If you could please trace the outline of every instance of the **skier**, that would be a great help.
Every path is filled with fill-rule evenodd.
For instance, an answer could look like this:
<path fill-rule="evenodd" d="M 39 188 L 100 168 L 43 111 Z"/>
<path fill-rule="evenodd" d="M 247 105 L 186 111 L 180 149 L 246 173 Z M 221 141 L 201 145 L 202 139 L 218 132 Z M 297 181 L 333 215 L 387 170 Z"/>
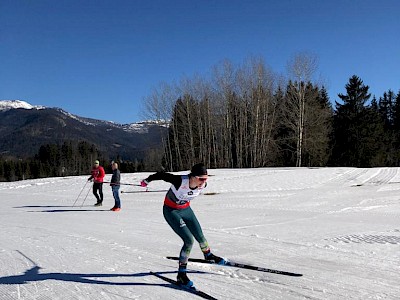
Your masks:
<path fill-rule="evenodd" d="M 110 209 L 113 211 L 120 211 L 121 207 L 120 196 L 119 198 L 120 180 L 120 172 L 118 169 L 118 163 L 113 162 L 111 166 L 112 166 L 113 173 L 112 176 L 110 184 L 115 202 L 115 204 L 113 208 Z"/>
<path fill-rule="evenodd" d="M 163 209 L 163 214 L 165 219 L 174 232 L 180 236 L 184 243 L 179 256 L 179 264 L 177 278 L 177 282 L 181 285 L 188 287 L 193 287 L 193 282 L 187 276 L 187 265 L 189 257 L 193 244 L 193 236 L 198 242 L 206 260 L 213 261 L 218 264 L 225 264 L 225 259 L 212 254 L 208 243 L 204 236 L 200 225 L 195 215 L 190 206 L 190 201 L 201 193 L 207 184 L 208 174 L 206 167 L 201 163 L 192 166 L 190 174 L 186 175 L 175 175 L 164 172 L 158 172 L 141 181 L 140 185 L 145 188 L 151 181 L 158 180 L 163 180 L 172 184 L 165 197 Z"/>
<path fill-rule="evenodd" d="M 99 160 L 96 160 L 93 167 L 91 171 L 91 175 L 88 179 L 88 181 L 94 180 L 93 181 L 93 193 L 97 200 L 97 202 L 94 206 L 102 206 L 103 198 L 103 193 L 102 189 L 103 181 L 105 174 L 104 168 L 99 164 Z M 98 190 L 99 194 L 96 194 Z"/>

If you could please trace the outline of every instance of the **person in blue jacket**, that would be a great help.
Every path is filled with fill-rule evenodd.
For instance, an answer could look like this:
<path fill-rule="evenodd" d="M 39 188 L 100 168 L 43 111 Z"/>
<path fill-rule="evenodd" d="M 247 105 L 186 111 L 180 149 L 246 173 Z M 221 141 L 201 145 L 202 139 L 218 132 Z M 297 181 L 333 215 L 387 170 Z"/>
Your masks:
<path fill-rule="evenodd" d="M 110 209 L 113 211 L 120 211 L 121 209 L 121 203 L 119 195 L 120 183 L 120 179 L 121 177 L 120 172 L 118 169 L 118 163 L 114 162 L 112 164 L 112 168 L 113 172 L 110 184 L 115 202 L 114 207 Z"/>

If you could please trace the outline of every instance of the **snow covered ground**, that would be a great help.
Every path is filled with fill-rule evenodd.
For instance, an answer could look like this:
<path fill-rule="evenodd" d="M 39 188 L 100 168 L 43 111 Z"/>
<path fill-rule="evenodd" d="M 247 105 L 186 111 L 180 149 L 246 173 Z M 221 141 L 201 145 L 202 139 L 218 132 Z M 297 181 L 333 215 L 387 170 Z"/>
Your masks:
<path fill-rule="evenodd" d="M 302 273 L 304 277 L 292 277 L 228 267 L 210 265 L 190 264 L 190 277 L 198 288 L 220 299 L 400 299 L 400 168 L 359 169 L 355 168 L 263 168 L 257 169 L 226 169 L 210 170 L 211 175 L 205 194 L 195 199 L 192 204 L 214 253 L 238 262 L 259 265 L 266 268 Z M 197 296 L 176 288 L 150 274 L 151 270 L 172 278 L 176 278 L 177 262 L 164 259 L 168 255 L 177 256 L 182 242 L 167 225 L 162 215 L 162 205 L 165 192 L 149 192 L 125 193 L 145 190 L 140 187 L 122 186 L 122 211 L 116 212 L 108 211 L 114 204 L 109 186 L 104 186 L 105 198 L 103 207 L 93 207 L 95 197 L 89 192 L 85 204 L 81 205 L 90 188 L 88 183 L 77 201 L 88 176 L 77 177 L 51 178 L 0 184 L 0 299 L 201 299 Z M 122 174 L 122 182 L 136 184 L 150 173 Z M 164 190 L 170 186 L 167 182 L 151 182 L 149 190 Z M 195 244 L 191 256 L 201 258 L 200 248 Z"/>

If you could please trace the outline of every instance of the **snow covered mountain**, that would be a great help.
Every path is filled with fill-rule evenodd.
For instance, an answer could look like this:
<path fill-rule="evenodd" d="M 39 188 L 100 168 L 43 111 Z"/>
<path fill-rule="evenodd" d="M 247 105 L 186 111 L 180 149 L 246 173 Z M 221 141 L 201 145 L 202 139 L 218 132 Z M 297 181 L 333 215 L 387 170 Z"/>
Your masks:
<path fill-rule="evenodd" d="M 18 108 L 25 109 L 42 109 L 46 107 L 42 106 L 33 106 L 30 104 L 24 101 L 20 100 L 0 100 L 0 111 L 6 111 L 12 109 L 20 109 Z"/>
<path fill-rule="evenodd" d="M 127 159 L 138 158 L 142 156 L 144 152 L 161 146 L 161 137 L 166 131 L 165 125 L 147 121 L 143 122 L 128 124 L 120 124 L 113 122 L 88 118 L 75 115 L 68 112 L 60 108 L 53 108 L 42 106 L 34 106 L 22 100 L 0 100 L 0 154 L 17 157 L 28 157 L 36 154 L 41 145 L 54 143 L 61 144 L 65 141 L 72 140 L 85 141 L 96 145 L 100 150 L 113 156 L 119 154 Z"/>
<path fill-rule="evenodd" d="M 93 126 L 106 124 L 112 127 L 121 128 L 126 131 L 132 132 L 143 133 L 147 133 L 150 126 L 155 125 L 166 126 L 165 124 L 161 124 L 155 121 L 146 121 L 134 123 L 124 124 L 119 124 L 114 122 L 88 118 L 75 115 L 70 113 L 66 111 L 61 108 L 52 108 L 38 105 L 34 106 L 27 102 L 22 100 L 0 100 L 0 112 L 5 111 L 13 109 L 26 109 L 30 110 L 51 109 L 55 109 L 69 117 L 85 124 Z"/>

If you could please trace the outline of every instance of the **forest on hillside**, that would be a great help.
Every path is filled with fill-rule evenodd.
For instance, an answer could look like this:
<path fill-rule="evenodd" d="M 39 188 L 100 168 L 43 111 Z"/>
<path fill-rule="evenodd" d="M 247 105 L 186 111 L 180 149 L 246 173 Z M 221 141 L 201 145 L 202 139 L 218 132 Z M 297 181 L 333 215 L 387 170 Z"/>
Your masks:
<path fill-rule="evenodd" d="M 69 176 L 73 176 L 90 174 L 94 161 L 98 159 L 107 173 L 112 173 L 111 162 L 106 158 L 107 154 L 98 150 L 96 146 L 85 141 L 67 141 L 61 144 L 46 144 L 41 146 L 37 154 L 33 158 L 16 159 L 4 158 L 0 159 L 0 181 L 12 181 L 39 178 Z M 124 161 L 118 155 L 114 160 L 119 162 L 121 172 L 131 173 L 143 170 L 143 161 L 136 160 L 134 161 Z"/>

